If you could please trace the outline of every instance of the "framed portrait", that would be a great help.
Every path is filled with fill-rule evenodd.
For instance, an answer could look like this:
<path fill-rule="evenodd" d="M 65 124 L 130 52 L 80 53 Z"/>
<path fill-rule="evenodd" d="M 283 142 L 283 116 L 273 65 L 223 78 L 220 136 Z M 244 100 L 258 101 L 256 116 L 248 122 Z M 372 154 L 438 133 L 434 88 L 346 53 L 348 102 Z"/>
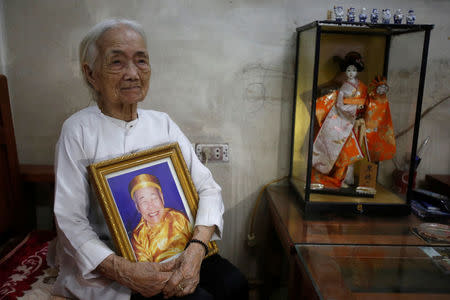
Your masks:
<path fill-rule="evenodd" d="M 198 206 L 199 197 L 177 142 L 140 152 L 92 164 L 88 167 L 91 183 L 95 191 L 114 242 L 119 254 L 131 261 L 139 261 L 162 262 L 175 258 L 183 251 L 187 242 L 191 239 Z M 209 242 L 208 256 L 217 253 L 218 249 L 215 242 Z"/>

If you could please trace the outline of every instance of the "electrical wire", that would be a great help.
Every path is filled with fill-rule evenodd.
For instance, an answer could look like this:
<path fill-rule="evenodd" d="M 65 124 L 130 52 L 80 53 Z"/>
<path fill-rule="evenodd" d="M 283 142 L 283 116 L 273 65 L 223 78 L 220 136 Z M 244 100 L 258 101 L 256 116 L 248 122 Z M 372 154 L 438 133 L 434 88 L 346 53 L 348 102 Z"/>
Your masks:
<path fill-rule="evenodd" d="M 201 152 L 202 157 L 202 161 L 205 167 L 207 166 L 210 155 L 209 150 L 209 148 L 207 152 L 206 149 Z"/>
<path fill-rule="evenodd" d="M 254 225 L 257 209 L 260 203 L 265 190 L 267 189 L 267 187 L 274 183 L 276 183 L 288 178 L 288 176 L 284 176 L 284 177 L 273 180 L 265 185 L 263 187 L 260 191 L 258 195 L 257 199 L 254 205 L 251 217 L 250 223 L 250 227 L 248 236 L 248 240 L 255 240 Z"/>
<path fill-rule="evenodd" d="M 439 105 L 449 99 L 450 99 L 450 96 L 447 96 L 445 97 L 429 107 L 423 111 L 420 117 L 420 120 L 432 110 Z M 414 123 L 412 124 L 411 124 L 405 129 L 396 134 L 395 137 L 397 139 L 405 134 L 414 127 Z"/>

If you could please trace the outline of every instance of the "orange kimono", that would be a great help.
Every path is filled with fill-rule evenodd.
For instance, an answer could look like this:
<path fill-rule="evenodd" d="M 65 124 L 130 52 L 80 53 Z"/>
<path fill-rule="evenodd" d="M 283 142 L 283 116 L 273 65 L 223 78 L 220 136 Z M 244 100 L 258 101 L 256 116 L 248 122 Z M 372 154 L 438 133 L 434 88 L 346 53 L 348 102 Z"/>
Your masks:
<path fill-rule="evenodd" d="M 364 118 L 365 120 L 367 144 L 369 152 L 369 160 L 375 162 L 392 159 L 396 151 L 395 135 L 391 117 L 389 104 L 385 93 L 381 95 L 376 92 L 377 85 L 384 84 L 386 83 L 379 79 L 373 81 L 369 87 L 369 99 Z"/>
<path fill-rule="evenodd" d="M 361 82 L 357 80 L 357 84 L 345 82 L 339 90 L 318 98 L 316 104 L 316 116 L 319 129 L 314 141 L 312 163 L 313 167 L 312 174 L 312 183 L 317 183 L 329 188 L 340 188 L 350 165 L 364 158 L 371 162 L 375 162 L 392 158 L 395 152 L 395 143 L 393 127 L 386 95 L 376 95 L 376 88 L 370 87 L 371 92 L 367 94 L 367 87 Z"/>

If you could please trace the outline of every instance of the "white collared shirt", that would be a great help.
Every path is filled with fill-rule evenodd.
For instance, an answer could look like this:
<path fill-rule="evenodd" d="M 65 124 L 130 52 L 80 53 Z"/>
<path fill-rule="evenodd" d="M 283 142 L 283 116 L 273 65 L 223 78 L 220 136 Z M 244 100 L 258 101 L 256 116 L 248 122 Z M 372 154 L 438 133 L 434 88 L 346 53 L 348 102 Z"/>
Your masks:
<path fill-rule="evenodd" d="M 100 207 L 90 187 L 88 180 L 87 166 L 94 163 L 173 142 L 178 142 L 200 198 L 195 225 L 217 226 L 212 239 L 220 239 L 223 227 L 223 216 L 224 209 L 220 188 L 213 179 L 211 173 L 198 159 L 189 141 L 179 128 L 167 114 L 155 111 L 138 109 L 138 118 L 130 123 L 109 117 L 101 113 L 97 106 L 92 106 L 77 112 L 64 122 L 59 140 L 56 147 L 55 170 L 56 177 L 54 210 L 58 232 L 56 248 L 56 262 L 59 266 L 59 275 L 54 287 L 54 294 L 72 298 L 89 299 L 129 299 L 131 290 L 119 284 L 101 277 L 93 271 L 106 257 L 113 253 L 111 237 Z M 49 263 L 53 262 L 51 251 L 49 250 Z"/>

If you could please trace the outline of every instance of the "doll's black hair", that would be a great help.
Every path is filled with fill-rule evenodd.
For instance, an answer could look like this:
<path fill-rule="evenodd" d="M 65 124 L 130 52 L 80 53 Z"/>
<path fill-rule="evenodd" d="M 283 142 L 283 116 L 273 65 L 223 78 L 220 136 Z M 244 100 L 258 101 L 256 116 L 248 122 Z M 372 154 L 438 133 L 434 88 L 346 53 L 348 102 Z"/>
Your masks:
<path fill-rule="evenodd" d="M 348 66 L 353 65 L 355 66 L 358 72 L 360 72 L 364 70 L 364 63 L 362 60 L 362 56 L 357 52 L 354 51 L 347 53 L 344 58 L 344 59 L 339 58 L 337 59 L 339 63 L 340 69 L 343 72 L 345 72 Z"/>

